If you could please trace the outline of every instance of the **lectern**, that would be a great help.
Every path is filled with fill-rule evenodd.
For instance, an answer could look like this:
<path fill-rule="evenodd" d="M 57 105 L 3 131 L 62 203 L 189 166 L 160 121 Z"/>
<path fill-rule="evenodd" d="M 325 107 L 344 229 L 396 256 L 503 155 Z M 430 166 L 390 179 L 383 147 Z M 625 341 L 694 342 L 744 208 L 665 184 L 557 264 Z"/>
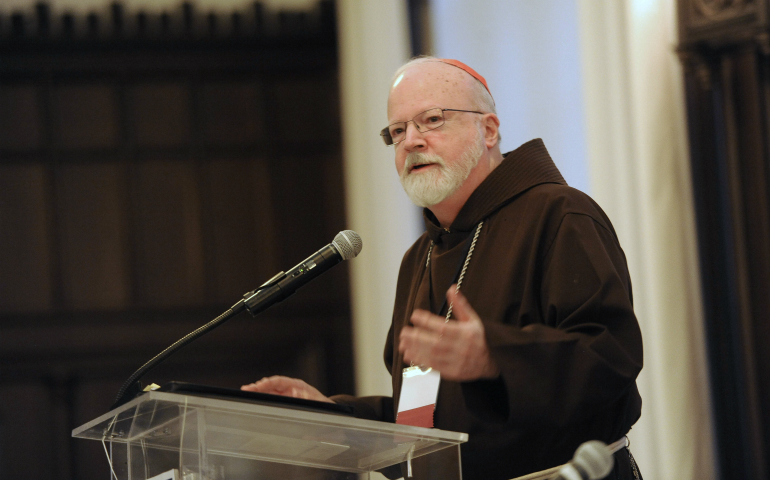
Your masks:
<path fill-rule="evenodd" d="M 166 392 L 150 391 L 73 430 L 73 437 L 103 442 L 115 477 L 119 480 L 226 480 L 267 479 L 369 479 L 372 472 L 403 463 L 405 472 L 409 470 L 413 459 L 434 455 L 453 459 L 449 469 L 456 472 L 456 479 L 460 480 L 460 444 L 468 440 L 467 434 L 363 420 L 344 415 L 236 400 Z M 442 460 L 442 470 L 446 472 L 448 465 Z"/>

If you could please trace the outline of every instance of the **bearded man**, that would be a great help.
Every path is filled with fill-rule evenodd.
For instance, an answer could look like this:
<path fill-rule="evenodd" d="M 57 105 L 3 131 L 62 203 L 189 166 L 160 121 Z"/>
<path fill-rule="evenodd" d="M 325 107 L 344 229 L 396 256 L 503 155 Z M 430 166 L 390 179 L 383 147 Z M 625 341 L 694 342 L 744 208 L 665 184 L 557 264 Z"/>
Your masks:
<path fill-rule="evenodd" d="M 499 121 L 485 80 L 471 68 L 455 60 L 419 58 L 397 70 L 388 99 L 388 126 L 381 133 L 386 144 L 395 148 L 395 163 L 404 189 L 414 203 L 424 208 L 426 231 L 404 255 L 399 275 L 392 324 L 386 341 L 385 362 L 393 377 L 393 397 L 327 397 L 300 380 L 283 377 L 265 378 L 243 389 L 354 405 L 362 418 L 435 427 L 469 434 L 469 441 L 461 446 L 463 479 L 505 480 L 568 462 L 581 442 L 595 439 L 622 447 L 626 434 L 641 414 L 641 400 L 635 381 L 642 366 L 642 338 L 632 307 L 632 292 L 625 258 L 609 219 L 588 196 L 567 186 L 540 139 L 530 141 L 504 156 L 500 149 Z M 433 418 L 425 418 L 421 409 L 400 411 L 398 400 L 404 387 L 402 372 L 413 364 L 441 372 L 435 405 L 429 405 Z M 621 447 L 614 455 L 615 465 L 608 479 L 641 479 L 629 450 Z M 428 478 L 442 478 L 440 462 L 424 466 Z"/>

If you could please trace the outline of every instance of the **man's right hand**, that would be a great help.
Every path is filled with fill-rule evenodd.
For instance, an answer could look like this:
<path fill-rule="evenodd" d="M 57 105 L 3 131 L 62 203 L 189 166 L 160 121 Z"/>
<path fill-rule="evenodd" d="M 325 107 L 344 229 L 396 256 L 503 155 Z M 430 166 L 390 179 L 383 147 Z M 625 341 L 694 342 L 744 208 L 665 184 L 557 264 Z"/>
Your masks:
<path fill-rule="evenodd" d="M 257 382 L 242 386 L 241 390 L 279 395 L 325 402 L 330 403 L 335 403 L 319 391 L 302 380 L 283 376 L 272 376 L 263 378 Z"/>

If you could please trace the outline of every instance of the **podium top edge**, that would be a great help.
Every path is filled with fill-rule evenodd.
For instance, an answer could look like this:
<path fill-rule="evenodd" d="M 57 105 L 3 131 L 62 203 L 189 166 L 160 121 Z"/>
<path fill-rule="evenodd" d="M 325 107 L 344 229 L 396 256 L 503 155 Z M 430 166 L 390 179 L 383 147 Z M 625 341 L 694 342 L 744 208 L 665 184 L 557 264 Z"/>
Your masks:
<path fill-rule="evenodd" d="M 85 433 L 98 425 L 111 422 L 123 413 L 140 408 L 146 402 L 161 401 L 173 405 L 190 408 L 200 408 L 225 411 L 242 414 L 273 419 L 280 418 L 287 421 L 377 433 L 435 440 L 444 443 L 460 444 L 468 441 L 468 434 L 443 430 L 402 425 L 358 418 L 332 413 L 307 411 L 291 408 L 215 398 L 166 392 L 150 391 L 72 430 L 72 437 L 85 438 Z"/>

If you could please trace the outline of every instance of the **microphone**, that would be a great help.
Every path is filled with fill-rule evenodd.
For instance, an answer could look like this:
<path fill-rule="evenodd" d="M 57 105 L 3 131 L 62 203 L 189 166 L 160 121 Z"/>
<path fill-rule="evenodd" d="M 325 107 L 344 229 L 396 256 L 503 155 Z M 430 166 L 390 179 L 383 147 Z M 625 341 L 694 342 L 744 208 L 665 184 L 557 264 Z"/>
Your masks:
<path fill-rule="evenodd" d="M 298 289 L 339 263 L 356 257 L 362 249 L 362 241 L 359 235 L 351 230 L 345 230 L 337 234 L 332 242 L 322 248 L 287 272 L 280 272 L 257 289 L 245 294 L 242 301 L 245 307 L 252 316 L 256 315 L 293 294 Z"/>
<path fill-rule="evenodd" d="M 581 444 L 576 451 L 572 461 L 566 464 L 559 469 L 556 479 L 563 480 L 597 480 L 604 479 L 612 471 L 614 464 L 613 456 L 607 445 L 600 441 L 596 440 L 592 440 Z"/>

